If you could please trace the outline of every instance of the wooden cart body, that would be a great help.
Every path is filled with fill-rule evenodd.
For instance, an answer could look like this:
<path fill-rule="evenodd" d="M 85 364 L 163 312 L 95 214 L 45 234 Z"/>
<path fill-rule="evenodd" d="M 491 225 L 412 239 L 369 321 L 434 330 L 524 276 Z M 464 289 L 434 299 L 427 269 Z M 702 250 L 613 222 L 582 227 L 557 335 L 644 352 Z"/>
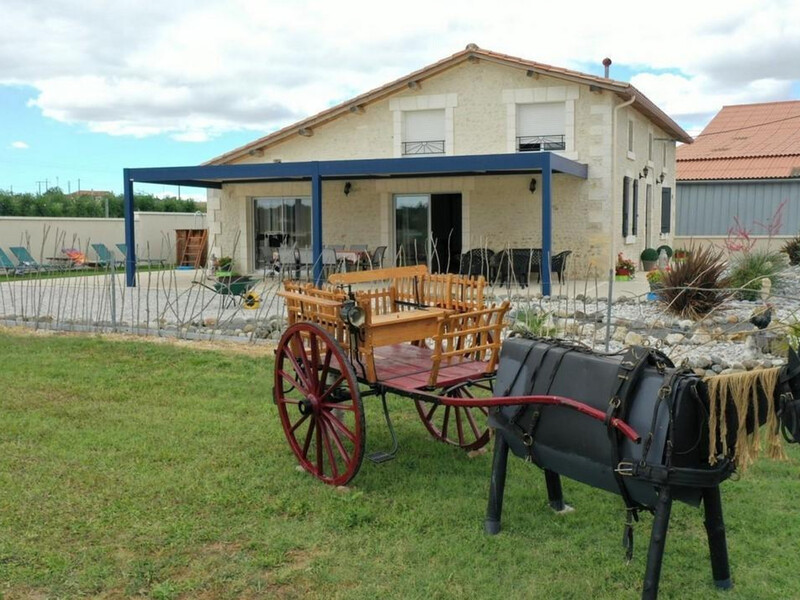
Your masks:
<path fill-rule="evenodd" d="M 561 405 L 603 421 L 606 414 L 570 399 L 553 396 L 493 397 L 492 384 L 497 368 L 508 301 L 487 305 L 484 298 L 485 279 L 446 274 L 430 274 L 424 265 L 335 274 L 321 287 L 287 280 L 279 294 L 285 301 L 289 324 L 276 349 L 274 396 L 286 438 L 302 467 L 327 484 L 342 485 L 350 481 L 360 468 L 365 446 L 365 423 L 362 397 L 381 395 L 387 425 L 393 437 L 393 451 L 372 453 L 369 458 L 377 463 L 393 458 L 398 448 L 386 401 L 387 391 L 413 400 L 423 425 L 435 439 L 468 450 L 480 449 L 491 439 L 488 418 L 490 407 L 517 404 Z M 632 438 L 637 435 L 623 423 L 612 420 L 611 425 Z"/>

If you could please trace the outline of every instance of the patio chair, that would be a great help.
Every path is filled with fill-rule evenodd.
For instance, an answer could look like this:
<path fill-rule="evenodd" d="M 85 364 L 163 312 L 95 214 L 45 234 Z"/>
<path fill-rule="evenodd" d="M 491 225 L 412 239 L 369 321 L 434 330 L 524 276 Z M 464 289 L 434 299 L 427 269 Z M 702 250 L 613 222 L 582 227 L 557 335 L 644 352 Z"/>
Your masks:
<path fill-rule="evenodd" d="M 460 255 L 459 266 L 459 274 L 473 277 L 482 275 L 488 280 L 492 280 L 491 262 L 495 254 L 493 250 L 486 248 L 475 248 Z"/>
<path fill-rule="evenodd" d="M 304 269 L 306 272 L 306 279 L 310 281 L 310 274 L 314 264 L 313 256 L 313 252 L 311 248 L 300 248 L 298 251 L 298 279 L 300 271 Z"/>
<path fill-rule="evenodd" d="M 337 256 L 336 250 L 329 247 L 327 247 L 322 249 L 321 261 L 323 272 L 323 276 L 326 277 L 340 269 L 340 262 Z"/>
<path fill-rule="evenodd" d="M 366 256 L 366 261 L 363 268 L 368 269 L 383 268 L 383 262 L 387 246 L 378 246 L 371 254 Z"/>
<path fill-rule="evenodd" d="M 540 249 L 525 249 L 517 248 L 501 251 L 493 256 L 491 264 L 493 272 L 493 278 L 501 285 L 510 285 L 515 281 L 523 288 L 528 286 L 529 272 L 538 272 L 541 256 Z"/>
<path fill-rule="evenodd" d="M 98 264 L 103 267 L 110 267 L 114 268 L 125 265 L 123 263 L 119 262 L 114 255 L 104 243 L 93 243 L 91 246 L 98 258 Z"/>
<path fill-rule="evenodd" d="M 36 261 L 26 247 L 9 247 L 9 248 L 13 255 L 17 258 L 19 265 L 27 270 L 40 271 L 51 271 L 58 270 L 58 267 L 50 264 L 43 264 Z"/>
<path fill-rule="evenodd" d="M 293 247 L 282 246 L 278 248 L 278 257 L 280 272 L 279 270 L 281 280 L 289 273 L 293 271 L 297 271 L 297 276 L 299 279 L 299 258 L 297 249 Z"/>
<path fill-rule="evenodd" d="M 551 270 L 557 274 L 559 283 L 563 283 L 564 275 L 568 256 L 573 252 L 569 250 L 565 250 L 551 257 Z"/>

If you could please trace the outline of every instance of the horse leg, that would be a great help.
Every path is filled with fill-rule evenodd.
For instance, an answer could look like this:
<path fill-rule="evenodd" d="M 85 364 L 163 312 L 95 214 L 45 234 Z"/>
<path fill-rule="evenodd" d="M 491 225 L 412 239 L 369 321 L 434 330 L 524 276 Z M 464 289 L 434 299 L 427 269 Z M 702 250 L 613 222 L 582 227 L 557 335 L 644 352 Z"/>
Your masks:
<path fill-rule="evenodd" d="M 702 489 L 705 518 L 705 525 L 708 537 L 713 579 L 716 587 L 720 589 L 730 589 L 732 585 L 728 556 L 725 528 L 723 518 L 721 498 L 719 486 Z"/>
<path fill-rule="evenodd" d="M 495 444 L 487 512 L 485 520 L 485 533 L 492 535 L 499 533 L 501 528 L 501 517 L 508 458 L 509 447 L 502 433 L 498 433 L 495 437 Z"/>
<path fill-rule="evenodd" d="M 565 511 L 568 507 L 564 501 L 562 488 L 559 474 L 548 469 L 544 469 L 545 479 L 547 490 L 549 504 L 551 508 L 557 512 Z"/>
<path fill-rule="evenodd" d="M 659 491 L 648 552 L 647 562 L 642 593 L 642 600 L 656 600 L 658 593 L 658 588 L 663 557 L 672 504 L 670 487 L 666 486 Z"/>

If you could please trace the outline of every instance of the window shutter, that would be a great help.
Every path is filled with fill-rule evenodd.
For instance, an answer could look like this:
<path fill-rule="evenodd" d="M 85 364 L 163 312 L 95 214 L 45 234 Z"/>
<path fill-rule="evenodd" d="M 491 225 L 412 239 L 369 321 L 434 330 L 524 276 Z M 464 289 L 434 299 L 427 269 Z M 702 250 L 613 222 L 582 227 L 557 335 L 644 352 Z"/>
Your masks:
<path fill-rule="evenodd" d="M 638 193 L 639 189 L 638 180 L 633 180 L 633 188 L 632 201 L 633 205 L 632 210 L 632 214 L 631 235 L 636 236 L 638 232 L 638 222 L 639 218 L 638 203 Z"/>
<path fill-rule="evenodd" d="M 565 103 L 561 102 L 551 103 L 517 104 L 517 136 L 535 136 L 564 135 L 565 131 L 564 118 Z"/>
<path fill-rule="evenodd" d="M 404 142 L 442 141 L 445 141 L 445 112 L 442 108 L 437 110 L 428 110 L 410 111 L 404 112 Z"/>
<path fill-rule="evenodd" d="M 661 233 L 669 233 L 671 229 L 670 225 L 671 209 L 671 188 L 665 186 L 662 190 L 661 213 Z"/>
<path fill-rule="evenodd" d="M 628 237 L 628 215 L 629 193 L 630 178 L 626 176 L 623 179 L 622 215 L 622 237 Z"/>

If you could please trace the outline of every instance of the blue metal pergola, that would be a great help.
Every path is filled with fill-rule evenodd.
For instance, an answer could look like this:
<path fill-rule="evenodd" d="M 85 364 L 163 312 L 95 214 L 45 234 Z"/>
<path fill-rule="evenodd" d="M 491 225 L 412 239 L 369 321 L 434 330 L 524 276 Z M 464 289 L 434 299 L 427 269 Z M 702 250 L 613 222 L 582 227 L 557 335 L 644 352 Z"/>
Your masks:
<path fill-rule="evenodd" d="M 549 264 L 552 244 L 552 173 L 562 173 L 585 179 L 588 174 L 588 166 L 550 152 L 532 152 L 528 153 L 453 156 L 319 161 L 233 165 L 138 168 L 124 168 L 125 241 L 128 249 L 126 263 L 126 279 L 128 287 L 135 287 L 136 257 L 133 212 L 133 183 L 150 183 L 221 189 L 224 184 L 287 181 L 310 181 L 312 204 L 312 248 L 316 282 L 321 279 L 322 229 L 322 181 L 335 180 L 516 174 L 529 174 L 540 173 L 542 177 L 542 251 L 544 264 Z M 541 269 L 542 294 L 551 295 L 551 275 L 549 269 Z"/>

